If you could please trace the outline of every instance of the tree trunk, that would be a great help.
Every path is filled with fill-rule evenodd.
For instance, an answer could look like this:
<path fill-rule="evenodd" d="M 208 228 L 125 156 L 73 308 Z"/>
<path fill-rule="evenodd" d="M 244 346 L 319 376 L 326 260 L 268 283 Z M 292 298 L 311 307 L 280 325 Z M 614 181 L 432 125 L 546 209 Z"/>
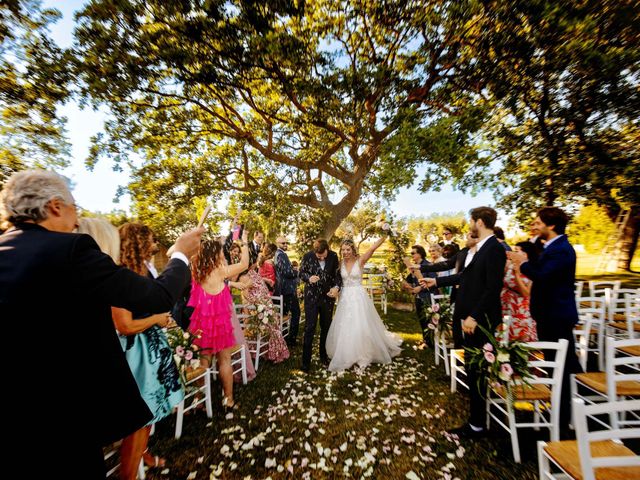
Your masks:
<path fill-rule="evenodd" d="M 618 267 L 627 271 L 632 272 L 631 265 L 633 258 L 638 246 L 638 242 L 640 235 L 640 206 L 633 206 L 631 209 L 631 213 L 624 229 L 621 241 L 621 253 L 619 258 Z"/>
<path fill-rule="evenodd" d="M 330 209 L 331 214 L 325 223 L 321 231 L 322 232 L 321 237 L 327 239 L 327 242 L 331 240 L 335 232 L 340 225 L 349 215 L 357 203 L 359 197 L 354 200 L 356 201 L 341 202 Z"/>

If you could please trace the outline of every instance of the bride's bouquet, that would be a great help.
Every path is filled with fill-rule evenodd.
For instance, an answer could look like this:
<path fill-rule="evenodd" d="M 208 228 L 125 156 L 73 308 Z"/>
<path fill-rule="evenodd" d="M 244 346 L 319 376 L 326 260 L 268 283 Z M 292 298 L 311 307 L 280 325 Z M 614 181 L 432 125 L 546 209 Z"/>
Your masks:
<path fill-rule="evenodd" d="M 398 233 L 386 220 L 384 214 L 380 214 L 377 219 L 375 225 L 380 234 L 389 236 L 390 237 L 397 237 Z"/>

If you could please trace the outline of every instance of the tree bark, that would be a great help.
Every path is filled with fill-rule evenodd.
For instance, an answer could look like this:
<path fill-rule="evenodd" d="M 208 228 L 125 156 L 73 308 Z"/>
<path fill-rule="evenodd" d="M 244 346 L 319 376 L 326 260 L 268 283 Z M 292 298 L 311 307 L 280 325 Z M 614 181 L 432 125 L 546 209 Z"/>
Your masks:
<path fill-rule="evenodd" d="M 623 232 L 621 243 L 621 254 L 618 263 L 618 267 L 627 271 L 632 272 L 631 265 L 634 255 L 638 247 L 638 242 L 640 235 L 640 206 L 633 206 L 628 220 Z"/>

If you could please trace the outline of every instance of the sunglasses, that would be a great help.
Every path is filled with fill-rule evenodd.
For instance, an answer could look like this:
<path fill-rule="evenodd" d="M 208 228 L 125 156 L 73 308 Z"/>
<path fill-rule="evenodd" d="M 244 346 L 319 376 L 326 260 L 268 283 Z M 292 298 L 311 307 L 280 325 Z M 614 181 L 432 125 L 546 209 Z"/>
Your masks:
<path fill-rule="evenodd" d="M 289 245 L 289 242 L 280 242 L 279 245 Z"/>

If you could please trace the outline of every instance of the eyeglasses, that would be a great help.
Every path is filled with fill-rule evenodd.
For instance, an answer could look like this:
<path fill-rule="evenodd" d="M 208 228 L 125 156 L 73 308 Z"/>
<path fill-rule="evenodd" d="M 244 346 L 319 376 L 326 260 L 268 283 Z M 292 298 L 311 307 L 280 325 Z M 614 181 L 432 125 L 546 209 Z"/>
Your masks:
<path fill-rule="evenodd" d="M 289 242 L 279 242 L 278 244 L 283 246 L 285 245 L 289 245 Z"/>

